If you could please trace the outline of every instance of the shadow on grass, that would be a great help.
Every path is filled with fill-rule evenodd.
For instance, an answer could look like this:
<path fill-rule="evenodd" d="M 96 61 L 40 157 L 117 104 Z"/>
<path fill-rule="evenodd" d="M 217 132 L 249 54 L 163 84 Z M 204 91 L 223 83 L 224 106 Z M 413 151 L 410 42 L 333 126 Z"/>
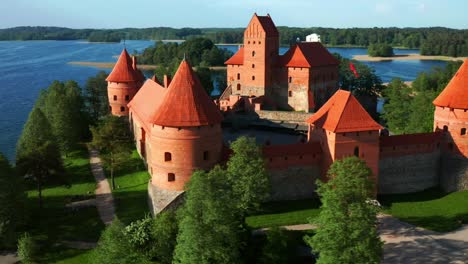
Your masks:
<path fill-rule="evenodd" d="M 129 191 L 119 192 L 121 191 L 114 192 L 114 196 L 116 205 L 116 212 L 117 216 L 124 224 L 128 224 L 136 220 L 143 218 L 145 215 L 150 213 L 148 205 L 147 196 L 147 191 L 145 188 L 144 190 L 134 191 Z"/>
<path fill-rule="evenodd" d="M 275 213 L 283 213 L 302 210 L 313 209 L 318 209 L 321 205 L 320 200 L 318 199 L 307 199 L 303 200 L 283 201 L 281 201 L 269 202 L 262 205 L 261 211 L 260 214 Z"/>
<path fill-rule="evenodd" d="M 401 220 L 423 228 L 438 232 L 447 232 L 455 230 L 461 227 L 463 224 L 468 223 L 468 213 L 466 214 L 459 214 L 455 216 L 451 217 L 439 216 L 417 217 L 397 217 Z"/>
<path fill-rule="evenodd" d="M 449 194 L 444 192 L 438 188 L 431 188 L 420 192 L 405 194 L 397 194 L 379 195 L 378 198 L 379 202 L 384 206 L 390 207 L 393 203 L 412 202 L 417 202 L 434 200 L 442 198 Z"/>

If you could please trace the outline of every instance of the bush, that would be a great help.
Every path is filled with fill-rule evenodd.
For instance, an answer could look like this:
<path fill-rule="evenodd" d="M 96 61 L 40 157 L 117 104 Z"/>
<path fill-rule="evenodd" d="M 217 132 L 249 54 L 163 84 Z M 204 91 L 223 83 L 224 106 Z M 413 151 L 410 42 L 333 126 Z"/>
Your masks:
<path fill-rule="evenodd" d="M 18 239 L 18 256 L 23 264 L 26 264 L 35 263 L 35 259 L 37 255 L 37 246 L 35 242 L 31 236 L 27 233 L 26 233 Z"/>
<path fill-rule="evenodd" d="M 389 45 L 385 43 L 376 43 L 378 44 L 373 44 L 369 45 L 368 50 L 368 52 L 369 56 L 374 57 L 391 57 L 394 55 L 393 50 L 393 48 Z"/>

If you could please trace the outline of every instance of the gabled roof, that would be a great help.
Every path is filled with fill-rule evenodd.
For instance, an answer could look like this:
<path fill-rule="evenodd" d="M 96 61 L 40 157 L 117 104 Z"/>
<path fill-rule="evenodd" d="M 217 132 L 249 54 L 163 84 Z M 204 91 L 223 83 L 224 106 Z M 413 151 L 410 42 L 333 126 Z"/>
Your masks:
<path fill-rule="evenodd" d="M 119 58 L 112 71 L 109 75 L 106 80 L 110 82 L 134 82 L 143 81 L 144 77 L 142 73 L 132 67 L 133 62 L 126 49 L 124 49 L 119 57 Z"/>
<path fill-rule="evenodd" d="M 279 33 L 274 23 L 268 13 L 267 16 L 258 16 L 255 12 L 254 17 L 257 17 L 260 23 L 260 24 L 268 36 L 279 36 Z"/>
<path fill-rule="evenodd" d="M 148 79 L 139 90 L 133 98 L 128 104 L 128 106 L 134 114 L 135 114 L 139 117 L 148 130 L 151 126 L 151 120 L 157 111 L 162 102 L 164 97 L 167 90 L 158 83 L 151 79 Z"/>
<path fill-rule="evenodd" d="M 154 115 L 151 119 L 151 123 L 162 126 L 177 127 L 183 127 L 202 126 L 216 124 L 221 122 L 223 118 L 219 110 L 202 86 L 198 78 L 187 61 L 183 60 L 180 65 L 172 81 L 167 89 L 166 93 L 162 102 Z"/>
<path fill-rule="evenodd" d="M 243 65 L 244 55 L 244 47 L 240 47 L 238 51 L 230 58 L 223 64 L 232 65 Z"/>
<path fill-rule="evenodd" d="M 319 42 L 301 42 L 296 44 L 288 50 L 285 54 L 280 57 L 280 62 L 281 66 L 292 67 L 298 67 L 307 68 L 321 66 L 334 65 L 338 65 L 339 61 Z"/>
<path fill-rule="evenodd" d="M 342 90 L 338 90 L 319 110 L 308 119 L 305 121 L 308 123 L 335 133 L 352 132 L 376 130 L 384 128 L 374 121 L 358 101 L 350 92 Z"/>
<path fill-rule="evenodd" d="M 433 102 L 434 105 L 442 107 L 446 107 L 460 109 L 468 109 L 468 58 L 464 62 L 452 78 L 451 80 L 445 88 L 440 94 Z"/>

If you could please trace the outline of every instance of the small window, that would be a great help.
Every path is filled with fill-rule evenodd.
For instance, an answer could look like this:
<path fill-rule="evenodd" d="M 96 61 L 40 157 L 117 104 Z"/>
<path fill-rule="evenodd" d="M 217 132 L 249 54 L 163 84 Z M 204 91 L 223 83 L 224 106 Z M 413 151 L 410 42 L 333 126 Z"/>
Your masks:
<path fill-rule="evenodd" d="M 359 132 L 356 132 L 356 136 L 359 136 Z"/>
<path fill-rule="evenodd" d="M 126 101 L 129 101 L 129 95 L 126 95 L 125 98 Z"/>
<path fill-rule="evenodd" d="M 114 102 L 115 101 L 117 101 L 117 96 L 115 94 L 113 97 Z"/>
<path fill-rule="evenodd" d="M 209 160 L 209 152 L 208 151 L 204 151 L 203 154 L 203 160 L 205 161 Z"/>
<path fill-rule="evenodd" d="M 461 131 L 461 135 L 466 135 L 466 128 L 462 128 Z"/>
<path fill-rule="evenodd" d="M 290 97 L 292 97 L 292 93 L 293 95 L 292 91 L 288 91 L 289 98 Z"/>
<path fill-rule="evenodd" d="M 357 145 L 354 149 L 354 156 L 359 157 L 359 148 Z"/>
<path fill-rule="evenodd" d="M 175 180 L 175 174 L 173 173 L 168 173 L 168 182 L 176 181 Z"/>
<path fill-rule="evenodd" d="M 241 84 L 238 83 L 237 86 L 237 90 L 240 91 L 241 89 Z"/>
<path fill-rule="evenodd" d="M 250 41 L 248 41 L 248 44 L 250 44 Z"/>
<path fill-rule="evenodd" d="M 252 57 L 254 57 L 256 53 L 254 52 L 256 51 L 252 51 Z M 254 43 L 255 45 L 255 42 Z"/>
<path fill-rule="evenodd" d="M 123 107 L 120 107 L 120 111 L 123 112 L 125 111 L 125 107 L 121 106 Z"/>
<path fill-rule="evenodd" d="M 259 41 L 258 44 L 261 44 L 261 41 Z"/>
<path fill-rule="evenodd" d="M 252 80 L 255 80 L 255 76 L 252 76 Z"/>
<path fill-rule="evenodd" d="M 292 83 L 292 77 L 289 77 L 289 83 Z"/>
<path fill-rule="evenodd" d="M 167 162 L 172 160 L 172 156 L 170 152 L 165 152 L 164 155 L 164 160 Z"/>
<path fill-rule="evenodd" d="M 252 64 L 252 68 L 255 68 L 255 64 Z"/>
<path fill-rule="evenodd" d="M 448 126 L 444 125 L 443 128 L 443 132 L 447 132 L 448 130 Z"/>
<path fill-rule="evenodd" d="M 240 73 L 237 73 L 237 80 L 240 80 Z"/>
<path fill-rule="evenodd" d="M 256 41 L 253 41 L 253 44 L 256 44 Z"/>

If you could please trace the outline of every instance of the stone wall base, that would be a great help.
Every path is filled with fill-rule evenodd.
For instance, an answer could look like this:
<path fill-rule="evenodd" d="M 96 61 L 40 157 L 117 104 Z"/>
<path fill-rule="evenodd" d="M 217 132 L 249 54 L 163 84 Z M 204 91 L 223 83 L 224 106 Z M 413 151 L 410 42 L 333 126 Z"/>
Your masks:
<path fill-rule="evenodd" d="M 166 210 L 171 209 L 175 209 L 182 204 L 184 199 L 184 195 L 185 191 L 175 191 L 163 190 L 154 185 L 149 182 L 148 185 L 148 205 L 151 213 L 154 216 Z"/>
<path fill-rule="evenodd" d="M 449 192 L 468 190 L 468 159 L 460 156 L 445 154 L 442 158 L 440 185 L 444 191 Z"/>

